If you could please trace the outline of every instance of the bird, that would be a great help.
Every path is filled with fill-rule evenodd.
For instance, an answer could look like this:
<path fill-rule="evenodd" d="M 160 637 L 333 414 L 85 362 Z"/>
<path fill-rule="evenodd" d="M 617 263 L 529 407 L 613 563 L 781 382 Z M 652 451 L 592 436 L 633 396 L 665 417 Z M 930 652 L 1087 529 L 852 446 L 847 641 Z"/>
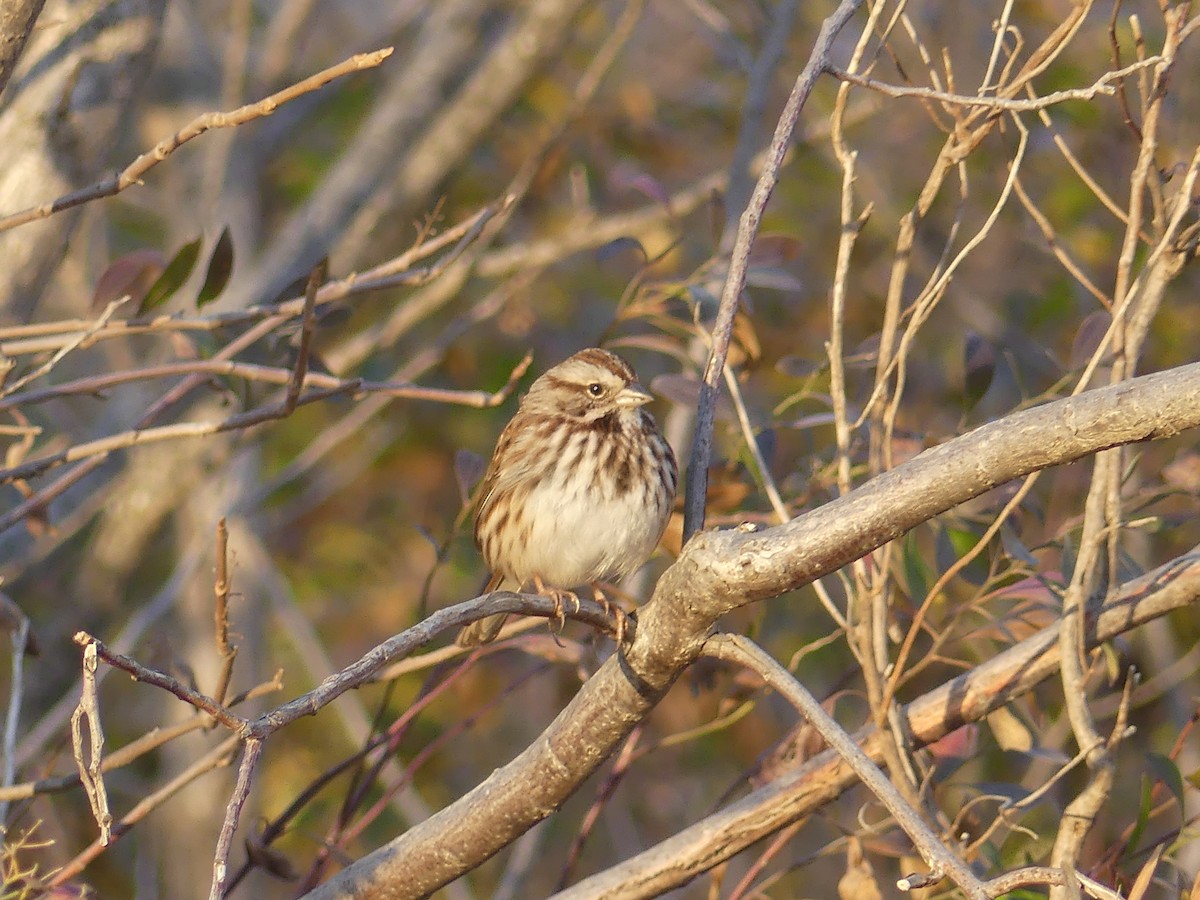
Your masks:
<path fill-rule="evenodd" d="M 640 384 L 632 367 L 618 355 L 600 348 L 587 348 L 547 370 L 533 382 L 498 439 L 481 483 L 474 525 L 474 539 L 491 573 L 485 591 L 532 589 L 553 598 L 560 611 L 563 598 L 574 598 L 571 588 L 623 577 L 640 568 L 655 550 L 672 512 L 679 470 L 674 453 L 646 406 L 653 398 Z M 463 628 L 456 642 L 470 648 L 494 640 L 506 616 L 502 614 L 480 619 Z"/>

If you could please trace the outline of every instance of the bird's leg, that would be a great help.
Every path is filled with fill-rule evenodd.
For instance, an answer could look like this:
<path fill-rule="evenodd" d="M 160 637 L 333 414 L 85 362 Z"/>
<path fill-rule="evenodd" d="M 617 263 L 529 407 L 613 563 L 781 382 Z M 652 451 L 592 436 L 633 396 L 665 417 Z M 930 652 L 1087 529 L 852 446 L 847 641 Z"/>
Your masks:
<path fill-rule="evenodd" d="M 606 616 L 614 617 L 615 639 L 619 648 L 624 642 L 624 638 L 629 618 L 622 608 L 618 605 L 609 601 L 599 582 L 592 582 L 591 587 L 594 600 L 602 606 Z"/>
<path fill-rule="evenodd" d="M 558 620 L 560 632 L 565 625 L 565 617 L 564 604 L 568 601 L 572 602 L 576 613 L 578 613 L 580 608 L 579 598 L 572 591 L 554 587 L 547 586 L 539 576 L 534 576 L 533 583 L 537 593 L 552 599 L 554 606 L 554 612 L 551 621 Z"/>

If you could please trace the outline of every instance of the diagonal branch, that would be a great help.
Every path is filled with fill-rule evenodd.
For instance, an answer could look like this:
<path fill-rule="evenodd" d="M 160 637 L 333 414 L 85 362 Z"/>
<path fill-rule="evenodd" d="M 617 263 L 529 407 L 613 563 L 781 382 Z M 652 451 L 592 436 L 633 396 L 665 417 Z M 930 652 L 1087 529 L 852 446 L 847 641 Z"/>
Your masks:
<path fill-rule="evenodd" d="M 46 218 L 57 212 L 121 192 L 129 187 L 142 183 L 142 177 L 184 144 L 212 129 L 238 126 L 257 118 L 271 115 L 281 105 L 302 95 L 319 89 L 331 81 L 346 74 L 377 66 L 393 52 L 391 47 L 367 53 L 358 54 L 257 102 L 226 112 L 212 112 L 201 114 L 179 131 L 140 155 L 121 172 L 95 184 L 34 207 L 0 218 L 0 232 L 40 219 Z"/>
<path fill-rule="evenodd" d="M 705 653 L 713 658 L 730 660 L 759 674 L 769 686 L 790 702 L 813 726 L 887 809 L 908 835 L 932 871 L 928 883 L 933 884 L 948 876 L 971 900 L 988 900 L 985 890 L 968 865 L 947 847 L 854 740 L 795 677 L 759 646 L 741 635 L 719 634 L 710 639 Z"/>
<path fill-rule="evenodd" d="M 771 834 L 834 800 L 858 779 L 841 755 L 827 749 L 802 765 L 656 845 L 555 895 L 555 900 L 609 897 L 619 888 L 622 898 L 654 897 L 683 884 Z M 1022 696 L 1059 671 L 1059 622 L 1055 623 L 915 700 L 902 711 L 915 746 L 924 746 Z M 1168 613 L 1200 601 L 1200 547 L 1190 553 L 1123 586 L 1085 623 L 1089 647 L 1094 647 Z M 883 759 L 882 734 L 869 726 L 853 736 L 868 758 L 878 763 Z M 1001 875 L 988 883 L 989 897 L 1011 882 Z M 1013 882 L 1020 882 L 1020 870 L 1010 873 Z"/>
<path fill-rule="evenodd" d="M 1117 445 L 1168 437 L 1200 424 L 1200 363 L 1089 392 L 1011 415 L 923 453 L 844 496 L 785 525 L 759 531 L 741 529 L 698 534 L 658 582 L 651 602 L 640 611 L 637 635 L 626 651 L 609 659 L 531 746 L 467 795 L 358 862 L 309 895 L 316 900 L 371 896 L 410 897 L 426 895 L 480 864 L 558 808 L 619 746 L 702 650 L 710 630 L 721 615 L 740 606 L 793 590 L 837 569 L 938 514 L 1026 473 L 1069 462 Z"/>

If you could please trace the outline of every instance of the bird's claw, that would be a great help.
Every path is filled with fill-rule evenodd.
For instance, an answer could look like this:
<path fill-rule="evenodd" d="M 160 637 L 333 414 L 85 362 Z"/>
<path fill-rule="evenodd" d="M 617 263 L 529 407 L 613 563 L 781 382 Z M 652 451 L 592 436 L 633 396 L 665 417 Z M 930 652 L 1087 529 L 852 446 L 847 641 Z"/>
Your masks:
<path fill-rule="evenodd" d="M 553 611 L 549 621 L 558 623 L 558 632 L 562 631 L 566 624 L 565 605 L 568 601 L 572 603 L 576 614 L 580 611 L 580 601 L 577 595 L 568 590 L 546 586 L 540 579 L 535 579 L 535 588 L 538 593 L 551 598 L 553 605 Z"/>
<path fill-rule="evenodd" d="M 615 640 L 618 646 L 623 645 L 629 617 L 620 606 L 610 602 L 605 594 L 595 583 L 592 587 L 594 601 L 602 606 L 606 617 L 611 617 L 614 621 Z"/>

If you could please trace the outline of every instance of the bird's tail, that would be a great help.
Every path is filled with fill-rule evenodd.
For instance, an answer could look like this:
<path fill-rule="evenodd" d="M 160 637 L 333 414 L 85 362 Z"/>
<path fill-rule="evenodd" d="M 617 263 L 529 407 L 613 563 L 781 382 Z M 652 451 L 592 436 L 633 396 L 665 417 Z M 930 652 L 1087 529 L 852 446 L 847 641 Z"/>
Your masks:
<path fill-rule="evenodd" d="M 456 638 L 456 643 L 462 647 L 476 647 L 489 643 L 495 639 L 507 618 L 507 614 L 497 614 L 476 621 L 462 628 Z M 481 593 L 489 593 L 499 589 L 504 580 L 502 575 L 494 572 L 486 581 Z"/>

